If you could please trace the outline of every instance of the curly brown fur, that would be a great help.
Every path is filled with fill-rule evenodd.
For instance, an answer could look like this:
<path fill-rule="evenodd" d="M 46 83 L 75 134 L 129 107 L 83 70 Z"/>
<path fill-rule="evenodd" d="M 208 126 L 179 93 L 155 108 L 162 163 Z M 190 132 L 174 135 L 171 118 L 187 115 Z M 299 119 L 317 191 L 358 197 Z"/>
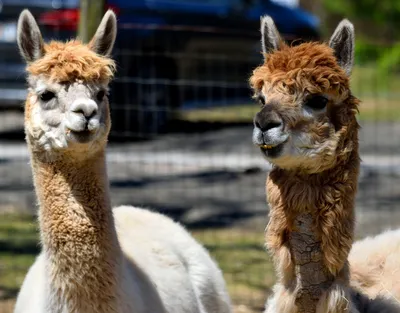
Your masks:
<path fill-rule="evenodd" d="M 331 38 L 329 45 L 322 43 L 304 43 L 295 47 L 290 47 L 282 43 L 271 18 L 262 17 L 261 28 L 265 63 L 255 69 L 250 79 L 255 96 L 261 103 L 261 108 L 254 118 L 253 143 L 259 146 L 263 155 L 273 166 L 266 183 L 267 199 L 270 207 L 269 222 L 266 231 L 266 244 L 275 262 L 278 279 L 273 295 L 267 302 L 266 313 L 328 313 L 395 312 L 394 304 L 380 297 L 373 301 L 356 292 L 349 284 L 350 272 L 348 257 L 353 242 L 354 224 L 354 205 L 360 161 L 358 151 L 358 124 L 356 118 L 359 102 L 350 92 L 349 77 L 353 63 L 354 39 L 354 29 L 349 21 L 342 21 Z"/>
<path fill-rule="evenodd" d="M 255 118 L 254 143 L 260 146 L 262 153 L 274 166 L 267 179 L 267 199 L 270 207 L 269 222 L 266 231 L 266 243 L 275 261 L 281 290 L 269 302 L 266 312 L 333 313 L 346 311 L 357 312 L 349 303 L 350 294 L 348 289 L 349 273 L 347 258 L 353 241 L 354 225 L 354 205 L 359 167 L 358 142 L 358 124 L 355 116 L 358 111 L 359 100 L 352 96 L 349 87 L 349 77 L 339 64 L 332 47 L 322 43 L 304 43 L 292 48 L 280 42 L 268 45 L 279 48 L 264 55 L 265 63 L 254 70 L 250 80 L 256 98 L 261 98 L 262 106 Z M 262 36 L 271 36 L 263 41 L 275 41 L 279 36 L 273 34 L 273 22 L 266 20 L 262 25 Z M 313 99 L 323 102 L 320 108 L 312 106 Z"/>
<path fill-rule="evenodd" d="M 313 271 L 315 276 L 320 276 L 317 284 L 322 288 L 311 290 L 302 283 L 297 292 L 302 292 L 305 296 L 298 299 L 299 312 L 307 312 L 304 307 L 310 307 L 308 297 L 311 297 L 316 305 L 322 293 L 327 290 L 344 267 L 353 241 L 354 221 L 354 198 L 357 186 L 357 180 L 359 160 L 356 149 L 341 159 L 337 159 L 335 167 L 317 174 L 308 174 L 301 171 L 290 171 L 278 168 L 274 168 L 269 175 L 267 182 L 267 192 L 270 209 L 270 220 L 266 233 L 266 242 L 275 259 L 279 273 L 284 285 L 291 290 L 299 287 L 299 276 L 303 271 L 306 275 Z M 306 229 L 298 222 L 303 214 L 312 214 L 312 226 Z M 292 255 L 280 258 L 282 248 Z M 297 252 L 300 242 L 304 245 L 302 251 Z M 342 305 L 347 305 L 346 300 L 342 299 Z M 347 276 L 342 279 L 347 281 Z M 305 221 L 299 221 L 304 225 Z M 339 147 L 342 151 L 344 147 Z M 315 286 L 315 282 L 310 284 Z M 304 306 L 303 310 L 299 309 Z"/>
<path fill-rule="evenodd" d="M 322 172 L 309 174 L 307 170 L 288 170 L 277 167 L 272 170 L 267 181 L 267 198 L 271 209 L 270 216 L 271 221 L 267 231 L 267 243 L 270 249 L 279 250 L 287 240 L 289 233 L 296 229 L 294 221 L 300 214 L 311 213 L 314 219 L 315 228 L 321 241 L 321 247 L 325 262 L 332 275 L 336 275 L 341 270 L 349 252 L 353 241 L 354 215 L 353 205 L 356 191 L 359 163 L 359 158 L 357 152 L 357 146 L 353 140 L 357 141 L 357 125 L 355 121 L 353 125 L 349 125 L 343 132 L 342 136 L 348 136 L 348 140 L 341 140 L 336 146 L 336 156 L 329 163 L 333 167 L 326 169 L 328 163 L 324 164 Z"/>
<path fill-rule="evenodd" d="M 324 44 L 310 42 L 292 47 L 282 43 L 279 50 L 267 56 L 263 65 L 255 69 L 250 79 L 251 86 L 256 90 L 261 90 L 265 83 L 269 83 L 275 88 L 282 88 L 287 89 L 289 93 L 293 93 L 309 91 L 313 93 L 320 92 L 345 93 L 349 87 L 349 80 L 342 69 L 338 65 L 330 47 Z"/>

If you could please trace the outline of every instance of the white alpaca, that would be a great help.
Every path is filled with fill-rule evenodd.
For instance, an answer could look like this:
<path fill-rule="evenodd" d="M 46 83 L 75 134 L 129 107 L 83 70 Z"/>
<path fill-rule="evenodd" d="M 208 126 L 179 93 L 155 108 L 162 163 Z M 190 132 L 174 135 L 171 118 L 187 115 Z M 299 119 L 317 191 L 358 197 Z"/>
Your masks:
<path fill-rule="evenodd" d="M 27 62 L 29 90 L 25 108 L 25 132 L 30 153 L 35 188 L 39 204 L 39 217 L 42 251 L 27 274 L 16 303 L 15 313 L 92 313 L 111 312 L 157 313 L 161 312 L 180 313 L 230 312 L 230 302 L 220 270 L 203 247 L 193 239 L 185 229 L 165 216 L 134 207 L 118 207 L 112 211 L 109 198 L 109 182 L 106 174 L 105 149 L 110 126 L 107 86 L 113 75 L 114 63 L 109 57 L 116 37 L 116 17 L 111 11 L 107 12 L 91 42 L 87 46 L 77 41 L 44 43 L 39 29 L 31 13 L 25 10 L 21 13 L 18 24 L 18 43 L 21 53 Z"/>
<path fill-rule="evenodd" d="M 379 296 L 387 298 L 394 298 L 400 304 L 400 229 L 383 232 L 376 236 L 371 236 L 359 241 L 355 242 L 349 254 L 349 259 L 351 270 L 351 283 L 356 289 L 360 290 L 372 298 Z"/>

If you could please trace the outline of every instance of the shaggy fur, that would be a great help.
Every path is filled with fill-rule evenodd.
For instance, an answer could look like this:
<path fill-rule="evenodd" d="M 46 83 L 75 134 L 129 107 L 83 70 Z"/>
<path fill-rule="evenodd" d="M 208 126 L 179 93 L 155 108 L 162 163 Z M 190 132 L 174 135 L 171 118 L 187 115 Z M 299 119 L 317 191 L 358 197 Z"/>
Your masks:
<path fill-rule="evenodd" d="M 113 62 L 107 58 L 115 39 L 116 20 L 112 12 L 107 12 L 89 47 L 74 41 L 66 44 L 54 43 L 43 47 L 36 23 L 28 11 L 23 11 L 19 21 L 19 45 L 22 54 L 30 64 L 29 75 L 30 92 L 25 106 L 25 132 L 30 153 L 35 189 L 39 204 L 39 217 L 42 251 L 29 271 L 19 293 L 15 313 L 163 313 L 203 313 L 208 312 L 227 313 L 231 311 L 230 302 L 220 270 L 204 248 L 190 236 L 184 228 L 163 215 L 133 207 L 118 207 L 112 211 L 109 196 L 109 183 L 106 171 L 105 149 L 110 126 L 109 104 L 105 91 L 107 82 L 112 76 Z"/>
<path fill-rule="evenodd" d="M 254 70 L 253 74 L 250 78 L 250 84 L 256 90 L 261 90 L 265 83 L 271 84 L 273 88 L 285 87 L 289 93 L 307 92 L 314 93 L 322 92 L 339 93 L 348 92 L 349 80 L 342 69 L 338 65 L 334 56 L 333 51 L 329 46 L 317 43 L 305 43 L 297 46 L 291 47 L 282 42 L 279 50 L 272 54 L 266 55 L 266 59 L 264 64 Z"/>
<path fill-rule="evenodd" d="M 266 244 L 274 259 L 278 278 L 273 296 L 267 301 L 266 313 L 305 313 L 382 312 L 378 309 L 396 312 L 390 304 L 386 307 L 375 302 L 373 311 L 364 297 L 354 297 L 355 293 L 349 286 L 349 266 L 347 260 L 353 241 L 354 225 L 354 205 L 360 161 L 358 151 L 358 124 L 356 118 L 359 102 L 350 92 L 348 75 L 352 67 L 354 38 L 352 25 L 346 20 L 340 24 L 331 39 L 332 46 L 319 43 L 305 43 L 291 48 L 282 42 L 272 20 L 265 16 L 262 20 L 262 43 L 270 43 L 263 47 L 265 63 L 255 69 L 249 81 L 256 99 L 260 100 L 261 108 L 254 120 L 253 142 L 259 146 L 262 153 L 274 166 L 268 177 L 266 186 L 268 203 L 270 207 L 269 222 L 266 231 Z M 344 46 L 349 55 L 339 52 Z M 371 311 L 366 310 L 367 305 Z"/>
<path fill-rule="evenodd" d="M 97 81 L 108 82 L 113 76 L 115 68 L 114 60 L 97 54 L 88 47 L 77 40 L 72 40 L 64 43 L 54 41 L 44 45 L 44 56 L 41 58 L 31 63 L 27 67 L 27 72 L 33 76 L 43 76 L 50 81 L 61 83 L 70 83 L 78 80 L 85 81 Z"/>
<path fill-rule="evenodd" d="M 362 240 L 355 242 L 352 248 L 349 256 L 349 260 L 351 267 L 351 285 L 374 299 L 377 296 L 394 298 L 400 304 L 400 280 L 398 279 L 400 270 L 400 230 L 391 230 L 373 237 L 368 237 Z"/>

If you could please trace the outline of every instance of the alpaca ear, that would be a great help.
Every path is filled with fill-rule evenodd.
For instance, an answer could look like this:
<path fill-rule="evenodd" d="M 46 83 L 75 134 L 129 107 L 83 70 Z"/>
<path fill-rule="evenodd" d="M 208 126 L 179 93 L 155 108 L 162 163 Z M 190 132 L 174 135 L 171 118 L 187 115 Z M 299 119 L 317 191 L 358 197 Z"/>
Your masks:
<path fill-rule="evenodd" d="M 19 17 L 17 31 L 17 41 L 20 53 L 27 62 L 33 62 L 40 58 L 44 55 L 44 44 L 41 33 L 35 19 L 28 9 L 24 9 L 21 13 Z"/>
<path fill-rule="evenodd" d="M 115 42 L 117 31 L 117 22 L 115 13 L 111 10 L 108 10 L 105 14 L 95 34 L 89 43 L 89 47 L 95 52 L 100 55 L 106 56 L 110 56 Z"/>
<path fill-rule="evenodd" d="M 264 54 L 265 57 L 267 54 L 279 49 L 281 44 L 281 38 L 279 33 L 272 18 L 270 16 L 264 15 L 266 16 L 261 17 L 261 38 L 262 50 Z"/>
<path fill-rule="evenodd" d="M 345 19 L 340 22 L 332 36 L 330 40 L 329 45 L 334 51 L 338 64 L 344 69 L 347 75 L 350 75 L 351 73 L 354 61 L 354 51 L 355 41 L 354 26 L 349 20 Z"/>

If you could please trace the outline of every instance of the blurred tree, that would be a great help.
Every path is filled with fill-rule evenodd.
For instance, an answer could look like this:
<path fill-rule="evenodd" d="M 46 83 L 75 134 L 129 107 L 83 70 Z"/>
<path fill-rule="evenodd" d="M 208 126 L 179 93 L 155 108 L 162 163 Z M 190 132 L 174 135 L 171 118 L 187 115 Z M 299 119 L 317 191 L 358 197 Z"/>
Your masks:
<path fill-rule="evenodd" d="M 91 39 L 95 32 L 99 24 L 104 13 L 105 4 L 105 0 L 80 0 L 80 17 L 78 31 L 78 36 L 83 42 L 87 42 Z"/>
<path fill-rule="evenodd" d="M 329 13 L 342 17 L 346 17 L 354 21 L 358 27 L 358 33 L 366 39 L 371 39 L 375 41 L 390 43 L 400 38 L 400 32 L 395 31 L 400 28 L 400 1 L 396 0 L 323 0 L 324 6 Z"/>
<path fill-rule="evenodd" d="M 326 14 L 330 17 L 326 20 L 329 21 L 329 28 L 335 27 L 331 23 L 335 24 L 343 17 L 349 18 L 355 25 L 356 29 L 356 59 L 359 63 L 370 62 L 377 62 L 378 68 L 384 73 L 400 70 L 400 32 L 396 31 L 400 28 L 400 0 L 322 0 Z"/>
<path fill-rule="evenodd" d="M 300 0 L 299 3 L 300 7 L 307 11 L 317 15 L 321 17 L 321 14 L 323 14 L 323 5 L 321 1 L 309 0 Z"/>
<path fill-rule="evenodd" d="M 300 0 L 299 2 L 299 6 L 306 11 L 318 16 L 321 22 L 320 29 L 323 36 L 325 33 L 329 33 L 329 25 L 330 27 L 329 18 L 329 14 L 327 17 L 326 12 L 326 11 L 322 0 Z"/>

